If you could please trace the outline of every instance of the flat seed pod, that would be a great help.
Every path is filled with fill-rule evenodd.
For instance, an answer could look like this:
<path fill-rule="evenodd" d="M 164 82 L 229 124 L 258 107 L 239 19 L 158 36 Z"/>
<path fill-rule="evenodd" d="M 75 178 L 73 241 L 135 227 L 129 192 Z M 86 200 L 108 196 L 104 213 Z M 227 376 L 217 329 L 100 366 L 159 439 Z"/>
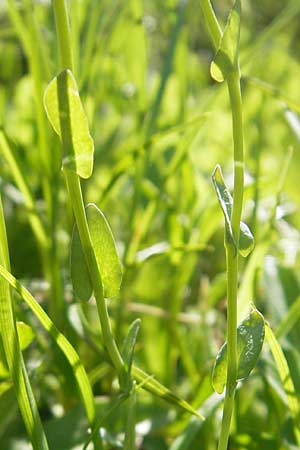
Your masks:
<path fill-rule="evenodd" d="M 263 316 L 257 309 L 253 309 L 245 320 L 238 326 L 237 333 L 238 372 L 237 380 L 241 380 L 247 378 L 254 367 L 261 351 L 264 340 L 265 332 L 265 325 Z M 227 372 L 227 341 L 221 348 L 216 358 L 212 374 L 212 383 L 216 392 L 220 394 L 222 393 L 226 384 Z"/>
<path fill-rule="evenodd" d="M 64 147 L 68 149 L 68 154 L 64 155 L 63 164 L 66 167 L 75 171 L 81 178 L 88 178 L 92 175 L 93 164 L 94 143 L 89 131 L 88 123 L 79 94 L 77 84 L 73 74 L 69 69 L 65 69 L 49 83 L 46 89 L 44 97 L 44 104 L 48 118 L 55 131 L 60 137 L 64 144 Z"/>

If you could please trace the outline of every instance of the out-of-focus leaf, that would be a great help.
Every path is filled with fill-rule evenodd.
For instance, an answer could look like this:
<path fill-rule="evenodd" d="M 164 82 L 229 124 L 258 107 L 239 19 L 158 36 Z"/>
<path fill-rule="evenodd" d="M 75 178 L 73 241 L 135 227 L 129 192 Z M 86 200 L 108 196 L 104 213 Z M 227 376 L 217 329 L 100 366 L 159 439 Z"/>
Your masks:
<path fill-rule="evenodd" d="M 261 351 L 264 339 L 265 332 L 264 319 L 260 312 L 254 308 L 245 320 L 238 326 L 237 333 L 238 374 L 237 379 L 239 380 L 247 378 L 254 367 Z M 227 341 L 221 348 L 217 356 L 213 370 L 212 377 L 212 383 L 216 392 L 222 393 L 226 384 L 227 372 Z"/>
<path fill-rule="evenodd" d="M 278 372 L 281 381 L 285 392 L 287 397 L 290 414 L 294 421 L 295 425 L 294 430 L 298 444 L 300 441 L 299 418 L 300 407 L 299 403 L 290 372 L 286 359 L 281 347 L 269 325 L 266 322 L 265 326 L 266 334 L 266 338 L 273 356 Z"/>
<path fill-rule="evenodd" d="M 24 350 L 30 345 L 34 338 L 35 334 L 32 328 L 32 327 L 21 321 L 18 321 L 17 324 L 18 340 L 19 338 L 20 347 L 22 351 Z"/>
<path fill-rule="evenodd" d="M 104 215 L 94 203 L 87 206 L 87 217 L 92 243 L 102 280 L 105 297 L 110 298 L 114 297 L 118 295 L 122 279 L 122 268 L 111 229 Z M 90 298 L 93 290 L 87 265 L 82 248 L 78 231 L 76 224 L 73 233 L 71 248 L 71 274 L 73 286 L 76 295 L 79 299 L 84 301 Z"/>
<path fill-rule="evenodd" d="M 158 397 L 182 409 L 191 414 L 196 416 L 204 421 L 204 417 L 197 411 L 188 403 L 184 400 L 180 398 L 167 388 L 159 382 L 137 367 L 133 365 L 132 370 L 133 377 L 140 382 L 143 382 L 143 388 Z"/>
<path fill-rule="evenodd" d="M 82 178 L 90 178 L 93 168 L 93 161 L 94 145 L 93 140 L 90 134 L 87 120 L 80 98 L 76 81 L 73 74 L 69 69 L 65 69 L 56 76 L 49 84 L 46 89 L 44 97 L 44 104 L 47 114 L 49 120 L 56 133 L 60 136 L 64 147 L 68 153 L 64 155 L 63 166 L 73 170 Z"/>
<path fill-rule="evenodd" d="M 279 324 L 276 330 L 276 337 L 278 338 L 289 333 L 289 332 L 298 321 L 299 321 L 300 317 L 300 298 L 299 296 L 293 304 L 292 304 L 287 313 Z"/>
<path fill-rule="evenodd" d="M 228 17 L 226 25 L 216 54 L 211 66 L 210 70 L 212 78 L 218 82 L 222 82 L 234 70 L 238 70 L 238 52 L 239 46 L 240 26 L 241 4 L 240 0 L 236 0 L 236 1 Z"/>

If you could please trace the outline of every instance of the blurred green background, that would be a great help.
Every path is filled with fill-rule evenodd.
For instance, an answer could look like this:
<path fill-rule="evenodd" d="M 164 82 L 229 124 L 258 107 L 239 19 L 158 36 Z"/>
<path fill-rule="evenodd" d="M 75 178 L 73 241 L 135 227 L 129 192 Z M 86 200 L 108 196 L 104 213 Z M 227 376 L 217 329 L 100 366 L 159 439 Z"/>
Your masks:
<path fill-rule="evenodd" d="M 136 317 L 141 317 L 142 325 L 135 356 L 137 363 L 198 408 L 207 399 L 208 418 L 203 425 L 144 392 L 139 391 L 138 430 L 139 448 L 145 450 L 214 450 L 220 427 L 220 410 L 210 384 L 210 374 L 216 353 L 226 336 L 226 283 L 223 220 L 211 181 L 211 174 L 216 164 L 221 164 L 228 185 L 232 187 L 232 138 L 231 115 L 226 85 L 212 82 L 209 71 L 213 53 L 201 14 L 200 1 L 146 0 L 71 0 L 69 4 L 76 77 L 95 144 L 95 166 L 92 178 L 82 183 L 86 203 L 95 202 L 110 221 L 124 268 L 124 278 L 119 298 L 109 300 L 109 307 L 117 340 L 121 343 L 129 323 Z M 244 0 L 240 46 L 246 165 L 244 217 L 255 235 L 256 247 L 250 258 L 241 261 L 239 308 L 241 318 L 250 301 L 254 301 L 275 331 L 294 305 L 299 305 L 299 265 L 300 71 L 300 1 Z M 100 411 L 104 410 L 116 389 L 113 371 L 102 348 L 94 302 L 79 306 L 72 292 L 69 267 L 69 250 L 73 221 L 61 170 L 60 143 L 46 122 L 46 137 L 50 158 L 46 169 L 41 149 L 41 130 L 37 116 L 42 100 L 37 93 L 35 74 L 39 73 L 42 91 L 57 73 L 58 59 L 54 21 L 50 1 L 15 1 L 15 10 L 5 0 L 0 2 L 0 123 L 11 142 L 34 197 L 36 210 L 52 237 L 55 258 L 58 265 L 63 301 L 60 313 L 60 327 L 74 344 L 91 376 Z M 57 450 L 82 448 L 86 426 L 72 377 L 65 362 L 55 352 L 25 306 L 16 298 L 17 315 L 36 330 L 35 338 L 24 353 L 52 447 Z M 238 391 L 230 449 L 296 449 L 286 399 L 267 346 L 254 372 Z M 29 213 L 6 159 L 0 149 L 0 186 L 4 204 L 13 274 L 24 282 L 47 310 L 52 296 L 41 259 L 39 247 L 29 223 Z M 0 440 L 2 449 L 26 449 L 26 438 L 12 390 L 1 389 L 7 378 L 0 372 L 0 410 L 9 412 L 0 416 Z M 300 391 L 299 306 L 295 310 L 293 326 L 285 331 L 280 341 L 286 355 L 299 401 Z M 124 410 L 120 409 L 106 425 L 108 448 L 118 448 L 115 441 L 124 428 Z M 213 3 L 219 21 L 224 26 L 232 1 L 218 0 Z M 43 185 L 46 178 L 55 194 L 50 212 Z"/>

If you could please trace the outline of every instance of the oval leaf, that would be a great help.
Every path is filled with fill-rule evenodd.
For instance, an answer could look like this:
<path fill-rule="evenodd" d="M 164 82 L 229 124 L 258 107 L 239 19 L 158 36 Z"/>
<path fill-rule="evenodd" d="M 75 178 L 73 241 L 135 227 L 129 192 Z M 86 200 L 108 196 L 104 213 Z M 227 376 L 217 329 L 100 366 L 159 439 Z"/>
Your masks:
<path fill-rule="evenodd" d="M 119 291 L 122 279 L 122 268 L 111 229 L 104 215 L 98 207 L 94 204 L 87 205 L 87 218 L 94 251 L 101 277 L 103 286 L 104 294 L 105 298 L 111 298 L 117 296 Z M 83 301 L 88 301 L 92 295 L 93 289 L 83 251 L 77 227 L 76 224 L 74 227 L 71 246 L 71 275 L 74 292 L 79 299 Z"/>
<path fill-rule="evenodd" d="M 75 171 L 81 178 L 90 178 L 93 168 L 93 161 L 94 145 L 93 140 L 90 134 L 87 119 L 80 98 L 76 81 L 73 74 L 69 69 L 65 69 L 56 77 L 50 82 L 46 89 L 44 97 L 44 104 L 48 118 L 55 131 L 60 137 L 63 143 L 63 147 L 68 152 L 64 156 L 63 165 Z"/>
<path fill-rule="evenodd" d="M 265 325 L 263 316 L 258 310 L 253 309 L 245 320 L 238 326 L 237 333 L 238 374 L 236 380 L 241 380 L 247 378 L 255 365 L 262 348 L 265 332 Z M 223 391 L 226 384 L 227 372 L 227 342 L 221 347 L 215 362 L 212 375 L 212 381 L 213 387 L 217 393 L 221 394 Z"/>
<path fill-rule="evenodd" d="M 231 71 L 238 70 L 238 53 L 240 30 L 240 25 L 241 5 L 240 0 L 236 0 L 236 1 L 228 17 L 224 32 L 220 41 L 219 48 L 211 65 L 210 71 L 212 78 L 218 82 L 223 82 Z"/>
<path fill-rule="evenodd" d="M 82 301 L 88 301 L 92 294 L 93 290 L 85 257 L 82 248 L 78 231 L 76 224 L 74 226 L 72 235 L 71 246 L 70 264 L 71 270 L 71 278 L 74 291 L 77 298 Z"/>
<path fill-rule="evenodd" d="M 105 297 L 110 298 L 117 296 L 121 285 L 122 277 L 122 268 L 111 229 L 104 215 L 98 207 L 94 204 L 89 204 L 87 208 L 87 215 L 90 233 L 96 257 L 102 280 Z"/>

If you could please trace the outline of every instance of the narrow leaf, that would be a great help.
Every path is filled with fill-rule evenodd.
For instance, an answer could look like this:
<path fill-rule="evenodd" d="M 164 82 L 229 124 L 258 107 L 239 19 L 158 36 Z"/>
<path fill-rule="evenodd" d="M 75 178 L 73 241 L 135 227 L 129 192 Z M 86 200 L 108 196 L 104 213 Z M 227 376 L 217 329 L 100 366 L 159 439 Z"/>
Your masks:
<path fill-rule="evenodd" d="M 229 235 L 234 245 L 235 245 L 232 227 L 231 220 L 231 215 L 233 203 L 232 197 L 225 183 L 220 165 L 217 165 L 214 170 L 212 175 L 212 179 L 217 195 L 220 205 L 224 215 L 226 227 L 229 233 Z"/>
<path fill-rule="evenodd" d="M 297 428 L 297 424 L 299 428 L 299 419 L 300 407 L 298 403 L 297 396 L 291 376 L 290 370 L 284 354 L 281 347 L 268 323 L 265 324 L 266 334 L 266 338 L 268 343 L 276 365 L 279 376 L 286 394 L 291 417 L 295 420 L 295 434 L 299 443 L 300 439 L 300 434 Z"/>
<path fill-rule="evenodd" d="M 59 331 L 46 313 L 35 299 L 26 288 L 21 285 L 18 280 L 15 279 L 12 274 L 7 271 L 4 267 L 0 265 L 0 274 L 17 292 L 26 303 L 43 327 L 49 334 L 55 343 L 64 354 L 73 370 L 74 376 L 77 382 L 79 391 L 83 401 L 88 419 L 92 429 L 94 429 L 95 423 L 95 408 L 92 390 L 86 372 L 76 351 L 64 335 Z"/>
<path fill-rule="evenodd" d="M 156 396 L 168 402 L 201 419 L 204 420 L 204 417 L 188 403 L 184 400 L 180 398 L 176 395 L 170 390 L 139 368 L 133 365 L 132 370 L 133 377 L 138 381 L 143 383 L 143 388 L 151 393 Z"/>
<path fill-rule="evenodd" d="M 264 339 L 265 332 L 264 319 L 261 313 L 257 310 L 253 309 L 245 320 L 238 326 L 237 333 L 238 372 L 237 379 L 239 380 L 247 378 L 254 367 L 261 351 Z M 214 366 L 212 376 L 212 383 L 216 392 L 222 393 L 226 384 L 227 372 L 227 341 L 221 348 L 217 356 Z"/>
<path fill-rule="evenodd" d="M 122 352 L 122 356 L 125 363 L 129 371 L 132 365 L 134 349 L 141 324 L 141 321 L 138 317 L 130 326 L 127 335 L 124 340 L 124 342 Z"/>
<path fill-rule="evenodd" d="M 236 249 L 236 243 L 234 238 L 231 220 L 231 216 L 233 205 L 233 200 L 231 194 L 226 185 L 223 176 L 221 168 L 218 164 L 214 170 L 212 175 L 212 179 L 217 195 L 220 205 L 224 215 L 225 220 L 226 232 L 226 237 L 231 241 Z M 238 250 L 241 256 L 246 257 L 251 253 L 254 247 L 255 243 L 254 238 L 250 229 L 247 224 L 241 221 L 240 224 L 239 247 Z"/>
<path fill-rule="evenodd" d="M 238 55 L 240 31 L 241 1 L 237 0 L 236 1 L 228 17 L 227 21 L 217 52 L 211 66 L 210 70 L 212 78 L 221 83 L 234 70 L 238 70 Z"/>
<path fill-rule="evenodd" d="M 127 335 L 124 340 L 122 351 L 122 357 L 125 364 L 125 373 L 120 375 L 120 385 L 121 389 L 125 392 L 132 386 L 131 379 L 131 368 L 133 360 L 134 349 L 141 324 L 141 320 L 138 318 L 129 327 Z"/>
<path fill-rule="evenodd" d="M 80 98 L 76 81 L 73 74 L 69 69 L 65 69 L 49 83 L 46 89 L 44 97 L 44 104 L 48 118 L 55 131 L 60 137 L 63 143 L 63 147 L 67 153 L 64 157 L 63 166 L 73 170 L 82 178 L 90 178 L 93 168 L 93 159 L 94 147 L 93 140 L 90 134 L 87 119 Z"/>

